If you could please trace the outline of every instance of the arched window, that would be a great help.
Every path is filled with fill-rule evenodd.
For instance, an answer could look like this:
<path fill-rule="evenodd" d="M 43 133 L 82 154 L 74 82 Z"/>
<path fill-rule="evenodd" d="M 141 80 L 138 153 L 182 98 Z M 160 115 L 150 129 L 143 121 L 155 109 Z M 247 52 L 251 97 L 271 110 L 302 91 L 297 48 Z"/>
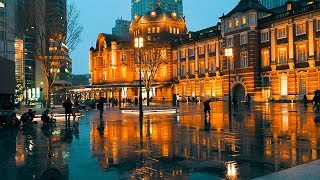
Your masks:
<path fill-rule="evenodd" d="M 240 56 L 241 58 L 240 66 L 243 67 L 248 67 L 248 53 L 246 52 L 241 52 Z"/>
<path fill-rule="evenodd" d="M 284 74 L 280 76 L 280 95 L 281 95 L 283 96 L 288 95 L 288 87 L 287 76 L 288 75 Z"/>

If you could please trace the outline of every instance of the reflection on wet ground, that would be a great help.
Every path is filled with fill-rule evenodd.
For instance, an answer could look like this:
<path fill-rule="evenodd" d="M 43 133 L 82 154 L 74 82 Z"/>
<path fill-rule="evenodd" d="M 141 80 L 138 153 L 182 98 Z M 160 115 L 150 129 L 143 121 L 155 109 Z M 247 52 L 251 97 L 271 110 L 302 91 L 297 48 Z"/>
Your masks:
<path fill-rule="evenodd" d="M 13 129 L 0 129 L 0 173 L 1 179 L 40 179 L 45 176 L 60 174 L 60 179 L 104 179 L 155 179 L 159 178 L 206 179 L 222 178 L 227 179 L 249 179 L 265 175 L 314 160 L 319 158 L 319 140 L 320 116 L 312 111 L 311 104 L 308 108 L 298 104 L 271 103 L 267 104 L 255 104 L 252 108 L 239 107 L 232 112 L 231 123 L 229 120 L 227 103 L 212 102 L 211 117 L 203 117 L 202 105 L 190 104 L 181 106 L 180 111 L 177 115 L 146 115 L 143 120 L 139 120 L 137 116 L 122 114 L 117 110 L 107 111 L 103 119 L 99 119 L 99 113 L 95 111 L 88 112 L 78 121 L 67 124 L 63 122 L 46 126 L 39 124 L 17 130 Z"/>

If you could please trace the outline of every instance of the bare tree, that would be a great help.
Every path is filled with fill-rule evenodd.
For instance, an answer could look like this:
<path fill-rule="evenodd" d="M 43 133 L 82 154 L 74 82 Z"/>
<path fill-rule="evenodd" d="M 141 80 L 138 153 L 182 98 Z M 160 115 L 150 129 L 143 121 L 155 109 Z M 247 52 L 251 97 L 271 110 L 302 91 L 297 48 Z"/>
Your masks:
<path fill-rule="evenodd" d="M 158 44 L 151 44 L 153 45 L 149 45 L 145 48 L 139 49 L 138 56 L 139 57 L 135 60 L 134 67 L 134 68 L 138 74 L 139 73 L 141 67 L 141 78 L 145 87 L 147 94 L 147 104 L 149 107 L 150 101 L 150 90 L 153 85 L 154 85 L 157 72 L 161 66 L 161 65 L 165 63 L 166 55 L 166 49 Z"/>
<path fill-rule="evenodd" d="M 34 18 L 33 25 L 34 47 L 35 51 L 34 53 L 34 57 L 38 62 L 42 68 L 44 79 L 46 82 L 46 99 L 48 109 L 51 103 L 51 92 L 56 79 L 61 67 L 62 67 L 67 63 L 71 61 L 69 57 L 69 53 L 75 49 L 80 39 L 80 35 L 83 29 L 78 20 L 79 16 L 79 10 L 72 3 L 68 5 L 67 10 L 67 17 L 60 16 L 54 13 L 49 13 L 49 11 L 58 11 L 58 9 L 49 9 L 46 4 L 46 0 L 34 0 L 35 5 L 33 11 L 27 13 L 35 13 L 30 16 Z"/>

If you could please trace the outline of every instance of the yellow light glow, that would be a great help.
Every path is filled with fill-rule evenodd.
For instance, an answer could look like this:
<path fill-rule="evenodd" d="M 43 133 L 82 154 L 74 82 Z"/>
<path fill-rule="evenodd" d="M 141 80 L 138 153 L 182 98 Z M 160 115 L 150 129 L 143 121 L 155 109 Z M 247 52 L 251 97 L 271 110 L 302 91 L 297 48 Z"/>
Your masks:
<path fill-rule="evenodd" d="M 230 57 L 234 56 L 233 55 L 233 51 L 232 48 L 229 48 L 225 49 L 225 56 Z"/>

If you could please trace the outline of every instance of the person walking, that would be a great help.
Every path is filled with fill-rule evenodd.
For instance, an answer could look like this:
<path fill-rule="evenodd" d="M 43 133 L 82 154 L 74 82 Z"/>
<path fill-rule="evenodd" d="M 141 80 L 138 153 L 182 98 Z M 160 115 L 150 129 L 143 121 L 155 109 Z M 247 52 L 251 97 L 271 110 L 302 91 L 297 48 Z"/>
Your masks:
<path fill-rule="evenodd" d="M 210 112 L 211 108 L 210 107 L 210 100 L 209 99 L 203 102 L 204 104 L 204 113 L 206 118 L 208 112 L 208 114 L 209 118 L 211 113 Z"/>
<path fill-rule="evenodd" d="M 305 107 L 306 107 L 308 102 L 307 103 L 308 100 L 306 95 L 304 95 L 303 98 L 303 102 Z"/>
<path fill-rule="evenodd" d="M 104 101 L 103 97 L 100 97 L 99 101 L 98 99 L 98 108 L 100 112 L 100 118 L 104 117 L 103 116 L 104 106 Z"/>
<path fill-rule="evenodd" d="M 251 98 L 249 94 L 247 94 L 246 97 L 246 106 L 249 108 L 251 104 L 250 105 L 251 99 Z"/>
<path fill-rule="evenodd" d="M 316 110 L 319 110 L 319 97 L 316 93 L 315 96 L 313 98 L 313 111 L 316 107 Z"/>
<path fill-rule="evenodd" d="M 70 123 L 70 118 L 72 111 L 72 107 L 73 105 L 69 97 L 68 97 L 66 101 L 63 103 L 63 107 L 65 108 L 65 117 L 67 123 L 69 121 Z"/>

